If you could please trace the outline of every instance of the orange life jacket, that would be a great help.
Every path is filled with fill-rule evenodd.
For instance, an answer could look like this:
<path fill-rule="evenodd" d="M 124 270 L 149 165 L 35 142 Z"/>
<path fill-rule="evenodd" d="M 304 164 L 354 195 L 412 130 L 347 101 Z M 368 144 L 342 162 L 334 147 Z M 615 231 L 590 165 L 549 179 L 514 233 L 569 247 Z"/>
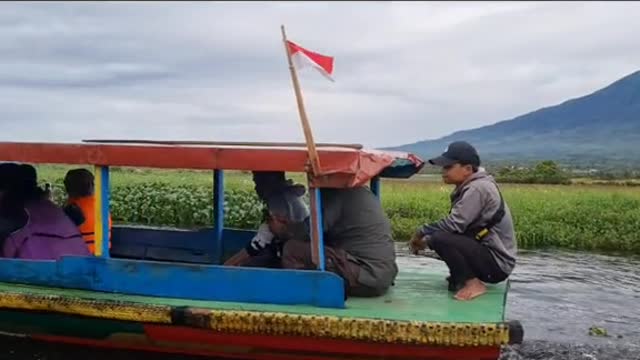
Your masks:
<path fill-rule="evenodd" d="M 85 221 L 78 227 L 91 253 L 95 255 L 95 209 L 95 199 L 93 195 L 89 196 L 76 198 L 69 198 L 67 202 L 69 205 L 74 204 L 80 208 L 85 219 Z M 111 239 L 112 218 L 109 214 L 109 233 L 108 238 Z M 109 248 L 111 248 L 111 243 L 109 240 Z"/>

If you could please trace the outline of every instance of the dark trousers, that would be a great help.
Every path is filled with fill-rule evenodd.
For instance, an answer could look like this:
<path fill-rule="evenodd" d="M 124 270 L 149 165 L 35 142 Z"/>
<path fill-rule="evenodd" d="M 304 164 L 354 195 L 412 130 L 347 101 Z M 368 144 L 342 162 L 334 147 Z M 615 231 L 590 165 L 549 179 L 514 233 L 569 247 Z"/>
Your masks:
<path fill-rule="evenodd" d="M 373 297 L 383 295 L 387 289 L 377 289 L 362 285 L 358 281 L 360 271 L 366 271 L 359 266 L 347 252 L 342 249 L 326 246 L 324 247 L 325 261 L 325 269 L 338 275 L 343 278 L 345 285 L 345 296 L 366 297 Z M 310 243 L 296 240 L 290 240 L 285 243 L 282 254 L 282 267 L 287 269 L 310 270 L 315 269 L 312 259 Z"/>
<path fill-rule="evenodd" d="M 281 244 L 270 244 L 257 254 L 248 259 L 245 263 L 241 264 L 241 266 L 246 267 L 277 268 L 282 268 L 281 259 L 279 255 L 281 251 Z"/>
<path fill-rule="evenodd" d="M 439 256 L 447 265 L 450 271 L 451 276 L 450 281 L 450 289 L 455 290 L 472 278 L 477 278 L 486 283 L 498 283 L 505 280 L 508 276 L 499 267 L 493 257 L 488 248 L 475 239 L 469 236 L 462 235 L 444 232 L 437 232 L 433 234 L 428 242 L 429 247 L 436 252 Z"/>

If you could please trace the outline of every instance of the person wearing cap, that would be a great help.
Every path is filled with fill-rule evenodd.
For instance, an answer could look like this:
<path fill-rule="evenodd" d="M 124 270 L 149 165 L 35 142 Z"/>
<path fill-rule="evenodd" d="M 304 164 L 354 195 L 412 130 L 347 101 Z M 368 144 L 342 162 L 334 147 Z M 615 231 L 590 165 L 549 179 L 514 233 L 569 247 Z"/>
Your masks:
<path fill-rule="evenodd" d="M 445 183 L 455 185 L 451 198 L 451 210 L 446 218 L 420 227 L 410 241 L 410 247 L 415 254 L 429 246 L 447 265 L 451 274 L 448 278 L 450 290 L 455 292 L 454 297 L 459 300 L 470 300 L 486 292 L 485 283 L 498 283 L 507 279 L 515 267 L 517 247 L 512 217 L 509 208 L 505 202 L 494 179 L 481 168 L 479 155 L 473 146 L 463 140 L 451 143 L 442 155 L 429 160 L 430 164 L 442 167 L 442 176 Z"/>
<path fill-rule="evenodd" d="M 369 297 L 383 295 L 392 284 L 398 272 L 390 222 L 376 196 L 366 187 L 348 189 L 322 189 L 323 219 L 326 270 L 334 272 L 343 278 L 345 283 L 346 295 Z M 290 269 L 316 269 L 311 259 L 310 228 L 310 210 L 301 197 L 305 194 L 305 186 L 284 179 L 284 173 L 272 172 L 259 172 L 254 174 L 255 189 L 261 199 L 265 202 L 267 210 L 266 219 L 251 242 L 243 249 L 226 262 L 225 265 L 261 266 L 265 263 L 272 265 L 276 260 L 279 267 Z"/>
<path fill-rule="evenodd" d="M 267 210 L 263 214 L 263 220 L 255 235 L 246 246 L 226 261 L 223 265 L 230 266 L 281 268 L 282 239 L 278 238 L 270 231 L 268 222 L 269 214 Z M 281 171 L 253 171 L 254 188 L 260 200 L 266 204 L 268 199 L 277 194 L 287 197 L 298 198 L 305 194 L 305 187 L 300 184 L 296 184 L 290 179 L 285 179 L 285 173 Z M 301 200 L 296 203 L 297 209 L 303 218 L 307 216 L 309 212 L 305 204 Z"/>
<path fill-rule="evenodd" d="M 322 189 L 321 193 L 325 264 L 325 269 L 335 273 L 343 278 L 345 285 L 345 296 L 372 297 L 383 295 L 392 285 L 398 273 L 395 251 L 390 222 L 376 196 L 365 186 L 356 188 Z M 276 196 L 269 199 L 268 206 L 270 213 L 269 227 L 273 233 L 286 239 L 282 252 L 282 267 L 287 269 L 310 270 L 317 268 L 312 261 L 310 238 L 310 217 L 302 209 L 297 198 L 289 196 Z"/>

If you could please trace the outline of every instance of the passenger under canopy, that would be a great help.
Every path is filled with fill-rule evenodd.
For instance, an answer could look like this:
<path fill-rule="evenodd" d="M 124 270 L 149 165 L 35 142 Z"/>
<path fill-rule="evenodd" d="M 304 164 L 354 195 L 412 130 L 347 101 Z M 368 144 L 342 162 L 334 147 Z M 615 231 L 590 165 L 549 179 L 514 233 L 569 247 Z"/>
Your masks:
<path fill-rule="evenodd" d="M 407 178 L 418 172 L 425 163 L 416 156 L 408 153 L 365 149 L 352 145 L 329 144 L 317 146 L 322 172 L 315 176 L 310 173 L 307 148 L 302 144 L 278 143 L 215 143 L 122 141 L 104 141 L 91 143 L 28 143 L 0 142 L 0 161 L 49 164 L 95 165 L 96 226 L 95 239 L 96 257 L 64 257 L 58 261 L 42 261 L 0 260 L 0 281 L 108 292 L 198 300 L 247 302 L 281 304 L 304 304 L 325 307 L 344 307 L 344 288 L 342 278 L 324 270 L 324 250 L 321 221 L 317 221 L 322 211 L 318 198 L 322 188 L 346 188 L 370 185 L 374 193 L 379 194 L 379 177 Z M 312 247 L 318 271 L 245 268 L 232 268 L 221 266 L 225 259 L 245 245 L 255 232 L 224 228 L 224 170 L 302 172 L 307 173 L 309 194 L 311 199 Z M 108 248 L 108 220 L 110 185 L 109 166 L 213 170 L 214 220 L 213 228 L 194 231 L 122 226 L 114 226 L 112 230 L 112 249 Z M 202 287 L 205 282 L 216 286 Z"/>

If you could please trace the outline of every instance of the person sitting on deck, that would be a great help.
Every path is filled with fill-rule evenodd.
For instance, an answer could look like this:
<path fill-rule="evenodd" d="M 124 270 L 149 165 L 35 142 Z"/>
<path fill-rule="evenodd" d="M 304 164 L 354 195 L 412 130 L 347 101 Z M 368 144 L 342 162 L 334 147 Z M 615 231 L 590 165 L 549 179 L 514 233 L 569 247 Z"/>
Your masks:
<path fill-rule="evenodd" d="M 2 225 L 0 230 L 1 256 L 7 258 L 16 258 L 34 260 L 57 260 L 60 256 L 69 255 L 88 256 L 89 252 L 78 230 L 61 209 L 48 199 L 45 191 L 37 186 L 37 175 L 34 166 L 24 164 L 2 163 L 0 167 L 0 216 Z"/>
<path fill-rule="evenodd" d="M 421 226 L 410 241 L 410 247 L 415 254 L 428 247 L 436 252 L 449 268 L 449 290 L 457 293 L 453 296 L 459 300 L 469 300 L 487 292 L 484 283 L 498 283 L 506 280 L 515 267 L 517 247 L 513 223 L 510 211 L 501 194 L 493 178 L 480 167 L 480 158 L 475 148 L 466 142 L 458 141 L 450 144 L 445 152 L 439 157 L 429 160 L 431 164 L 442 167 L 442 176 L 445 183 L 455 185 L 451 198 L 452 206 L 448 216 L 436 222 Z"/>
<path fill-rule="evenodd" d="M 268 210 L 263 216 L 263 221 L 256 234 L 248 244 L 240 251 L 225 262 L 224 265 L 231 266 L 259 267 L 274 268 L 281 268 L 281 263 L 282 241 L 271 233 L 267 222 L 268 216 Z M 300 184 L 296 184 L 290 179 L 285 179 L 285 173 L 280 171 L 257 171 L 253 173 L 254 188 L 261 201 L 265 203 L 269 197 L 276 193 L 285 193 L 289 192 L 299 197 L 303 195 L 306 191 L 304 186 Z M 300 204 L 305 207 L 307 215 L 308 213 L 305 203 Z"/>
<path fill-rule="evenodd" d="M 65 213 L 71 218 L 79 229 L 90 252 L 95 255 L 95 194 L 94 176 L 91 172 L 83 168 L 68 170 L 64 180 L 64 184 L 68 197 L 64 209 Z M 111 237 L 112 219 L 109 215 L 109 240 Z M 112 247 L 110 242 L 109 247 Z"/>
<path fill-rule="evenodd" d="M 345 283 L 345 296 L 371 297 L 383 295 L 392 285 L 398 273 L 394 244 L 389 220 L 385 214 L 377 197 L 366 187 L 340 189 L 323 189 L 321 193 L 323 208 L 323 230 L 325 261 L 325 269 L 341 276 Z M 269 227 L 272 233 L 285 240 L 282 252 L 282 267 L 288 269 L 311 270 L 316 268 L 312 261 L 310 237 L 310 216 L 300 197 L 295 194 L 285 192 L 275 194 L 266 199 L 269 212 Z"/>

